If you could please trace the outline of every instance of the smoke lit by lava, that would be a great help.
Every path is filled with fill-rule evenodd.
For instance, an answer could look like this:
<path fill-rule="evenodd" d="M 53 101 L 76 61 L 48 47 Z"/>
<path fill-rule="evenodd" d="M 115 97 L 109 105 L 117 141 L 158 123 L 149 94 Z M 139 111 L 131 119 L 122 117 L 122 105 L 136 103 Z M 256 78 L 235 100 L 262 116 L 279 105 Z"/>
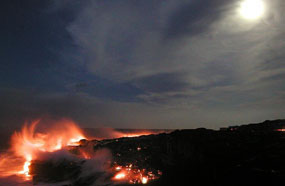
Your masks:
<path fill-rule="evenodd" d="M 12 135 L 11 142 L 11 147 L 8 152 L 1 154 L 0 169 L 0 178 L 3 178 L 11 176 L 16 176 L 27 182 L 31 181 L 34 178 L 30 169 L 34 160 L 41 160 L 48 154 L 55 154 L 59 151 L 65 150 L 69 152 L 70 147 L 75 147 L 80 145 L 80 140 L 87 139 L 82 130 L 72 121 L 64 119 L 58 122 L 54 123 L 48 128 L 43 131 L 36 130 L 41 120 L 35 121 L 29 124 L 25 124 L 20 132 L 16 132 Z M 138 183 L 146 184 L 149 180 L 153 180 L 159 177 L 151 172 L 147 172 L 146 170 L 135 167 L 131 164 L 127 165 L 119 165 L 113 162 L 106 171 L 110 172 L 114 175 L 110 181 L 114 182 L 135 184 Z M 89 160 L 97 156 L 92 147 L 90 149 L 80 150 L 80 154 L 75 156 L 84 159 Z M 152 134 L 151 132 L 147 132 L 133 133 L 123 133 L 117 132 L 115 137 L 136 137 L 142 135 Z M 138 151 L 141 149 L 138 146 Z"/>

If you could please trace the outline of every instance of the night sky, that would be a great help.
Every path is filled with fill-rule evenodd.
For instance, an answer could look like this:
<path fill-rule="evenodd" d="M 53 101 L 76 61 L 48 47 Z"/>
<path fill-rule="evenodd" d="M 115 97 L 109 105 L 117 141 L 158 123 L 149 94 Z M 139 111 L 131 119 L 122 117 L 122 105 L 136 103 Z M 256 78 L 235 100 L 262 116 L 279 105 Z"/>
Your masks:
<path fill-rule="evenodd" d="M 11 128 L 21 126 L 24 121 L 44 117 L 58 118 L 67 117 L 85 127 L 146 128 L 218 128 L 224 126 L 262 121 L 268 119 L 284 118 L 285 100 L 285 0 L 279 0 L 80 0 L 2 0 L 0 8 L 0 39 L 0 127 Z M 250 6 L 247 1 L 252 1 Z"/>

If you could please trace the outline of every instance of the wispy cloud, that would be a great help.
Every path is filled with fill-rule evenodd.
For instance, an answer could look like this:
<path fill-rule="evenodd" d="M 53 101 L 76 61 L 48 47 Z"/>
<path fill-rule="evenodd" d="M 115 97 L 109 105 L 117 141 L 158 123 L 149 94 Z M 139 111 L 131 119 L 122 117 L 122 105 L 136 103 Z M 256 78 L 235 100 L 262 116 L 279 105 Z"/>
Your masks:
<path fill-rule="evenodd" d="M 284 97 L 285 57 L 284 52 L 285 44 L 284 40 L 285 34 L 285 2 L 281 0 L 272 1 L 264 0 L 266 7 L 266 14 L 263 18 L 252 21 L 244 20 L 237 12 L 241 0 L 141 0 L 111 0 L 107 1 L 93 0 L 88 0 L 78 6 L 72 1 L 61 1 L 54 4 L 50 11 L 57 12 L 67 8 L 73 11 L 72 16 L 65 28 L 68 32 L 76 51 L 72 50 L 72 54 L 65 51 L 60 51 L 65 62 L 71 63 L 80 62 L 87 70 L 86 74 L 91 73 L 102 80 L 94 81 L 84 77 L 82 81 L 73 82 L 65 86 L 69 93 L 38 94 L 35 98 L 26 93 L 20 98 L 17 93 L 14 97 L 20 100 L 19 110 L 24 110 L 23 116 L 30 112 L 49 113 L 53 115 L 70 117 L 83 123 L 116 126 L 146 125 L 151 127 L 154 123 L 158 128 L 181 126 L 181 127 L 212 126 L 216 127 L 229 122 L 246 122 L 267 119 L 271 117 L 281 117 L 284 109 Z M 7 114 L 10 107 L 8 101 L 1 109 Z M 9 93 L 5 93 L 9 98 L 4 97 L 0 100 L 13 100 Z M 11 103 L 14 107 L 18 105 Z"/>

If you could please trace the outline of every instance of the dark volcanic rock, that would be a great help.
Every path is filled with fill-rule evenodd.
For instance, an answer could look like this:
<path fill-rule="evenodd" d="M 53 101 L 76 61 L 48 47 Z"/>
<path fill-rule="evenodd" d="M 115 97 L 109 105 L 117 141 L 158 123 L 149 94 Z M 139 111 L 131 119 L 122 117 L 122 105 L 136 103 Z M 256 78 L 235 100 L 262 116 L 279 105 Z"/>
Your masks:
<path fill-rule="evenodd" d="M 163 174 L 159 180 L 150 183 L 147 185 L 159 185 L 166 186 L 187 185 L 198 186 L 202 185 L 213 186 L 230 186 L 253 185 L 265 185 L 276 186 L 283 185 L 283 179 L 285 176 L 285 133 L 276 130 L 285 127 L 285 120 L 277 120 L 275 121 L 266 121 L 260 124 L 245 125 L 238 127 L 230 127 L 226 129 L 218 131 L 204 129 L 188 130 L 178 130 L 168 134 L 163 134 L 144 136 L 132 138 L 122 138 L 109 140 L 95 141 L 85 141 L 77 150 L 93 144 L 94 151 L 104 148 L 108 148 L 112 151 L 114 164 L 124 165 L 131 164 L 138 168 L 144 168 L 148 170 L 160 170 Z M 45 173 L 35 171 L 36 176 Z M 70 170 L 70 175 L 78 174 Z M 76 153 L 76 148 L 72 150 Z"/>

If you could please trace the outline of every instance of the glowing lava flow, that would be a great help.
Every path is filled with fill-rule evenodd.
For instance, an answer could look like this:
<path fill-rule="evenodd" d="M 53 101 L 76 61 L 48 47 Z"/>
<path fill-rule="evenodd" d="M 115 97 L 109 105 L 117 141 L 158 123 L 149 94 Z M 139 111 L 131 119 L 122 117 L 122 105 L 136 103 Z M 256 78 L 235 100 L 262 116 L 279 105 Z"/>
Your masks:
<path fill-rule="evenodd" d="M 18 174 L 24 174 L 28 180 L 29 176 L 30 178 L 29 170 L 30 172 L 29 167 L 31 164 L 31 159 L 27 159 L 25 163 L 24 162 L 23 170 L 18 172 L 20 173 Z"/>
<path fill-rule="evenodd" d="M 43 132 L 36 132 L 35 130 L 37 125 L 40 121 L 36 121 L 28 125 L 24 125 L 21 132 L 15 132 L 12 138 L 12 146 L 11 150 L 15 157 L 19 157 L 23 159 L 22 164 L 22 170 L 16 171 L 15 167 L 19 167 L 19 162 L 8 166 L 4 163 L 0 165 L 0 170 L 4 170 L 4 167 L 7 167 L 7 175 L 19 174 L 24 176 L 26 180 L 31 180 L 30 170 L 30 166 L 32 161 L 39 158 L 43 152 L 53 152 L 61 149 L 67 146 L 73 145 L 78 145 L 78 143 L 81 139 L 85 139 L 85 137 L 80 129 L 76 125 L 75 123 L 69 120 L 62 120 L 59 122 L 55 123 L 50 128 Z M 1 175 L 0 176 L 4 176 L 4 173 Z"/>
<path fill-rule="evenodd" d="M 119 173 L 115 175 L 114 179 L 119 180 L 124 179 L 126 176 L 127 175 L 123 172 L 119 172 Z"/>
<path fill-rule="evenodd" d="M 29 125 L 25 124 L 20 132 L 15 132 L 11 138 L 12 146 L 9 152 L 0 155 L 0 177 L 4 177 L 16 175 L 22 180 L 26 182 L 30 182 L 34 174 L 34 170 L 31 166 L 34 160 L 45 160 L 45 157 L 58 150 L 64 149 L 70 152 L 70 149 L 77 149 L 79 153 L 77 154 L 79 158 L 92 159 L 96 157 L 94 150 L 94 144 L 90 141 L 89 141 L 91 145 L 77 147 L 85 142 L 80 140 L 86 139 L 83 133 L 75 123 L 69 120 L 62 120 L 59 122 L 53 123 L 49 128 L 44 130 L 45 131 L 35 130 L 40 121 L 35 121 Z M 110 170 L 108 166 L 109 173 L 113 175 L 112 181 L 121 183 L 122 182 L 132 184 L 146 184 L 152 180 L 158 179 L 161 175 L 161 172 L 157 170 L 153 170 L 150 168 L 146 169 L 133 164 L 123 165 L 125 166 L 119 165 L 114 161 Z M 137 133 L 132 133 L 124 134 L 124 137 L 134 137 L 152 134 L 145 131 Z M 137 151 L 142 151 L 143 147 L 137 147 Z M 88 140 L 84 141 L 88 142 Z"/>
<path fill-rule="evenodd" d="M 143 184 L 147 184 L 148 180 L 148 178 L 146 177 L 142 177 L 142 182 Z"/>
<path fill-rule="evenodd" d="M 126 132 L 117 132 L 116 131 L 117 135 L 116 137 L 119 138 L 126 137 L 128 138 L 137 137 L 151 135 L 153 134 L 166 133 L 170 132 L 170 130 L 166 131 L 168 130 L 144 130 L 142 131 Z"/>
<path fill-rule="evenodd" d="M 155 174 L 151 171 L 146 171 L 146 169 L 142 169 L 134 168 L 134 167 L 131 163 L 130 165 L 124 166 L 115 166 L 114 168 L 117 172 L 113 178 L 114 181 L 129 182 L 127 183 L 134 184 L 146 184 L 150 181 L 148 180 L 153 180 L 157 179 L 162 175 L 161 171 L 156 171 L 156 174 Z"/>
<path fill-rule="evenodd" d="M 133 137 L 137 137 L 145 135 L 150 135 L 155 133 L 152 132 L 142 132 L 138 133 L 130 133 L 124 134 L 120 137 L 129 137 L 129 138 Z"/>

